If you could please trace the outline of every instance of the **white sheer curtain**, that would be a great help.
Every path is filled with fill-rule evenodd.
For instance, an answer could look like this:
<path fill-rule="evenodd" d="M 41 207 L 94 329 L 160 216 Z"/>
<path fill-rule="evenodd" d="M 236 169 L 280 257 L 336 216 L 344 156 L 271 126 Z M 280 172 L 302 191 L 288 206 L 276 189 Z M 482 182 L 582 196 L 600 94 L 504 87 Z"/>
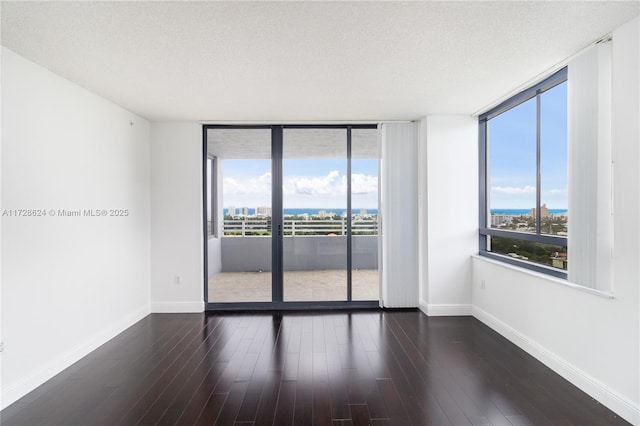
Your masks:
<path fill-rule="evenodd" d="M 603 42 L 572 59 L 568 66 L 568 169 L 569 177 L 568 278 L 570 282 L 601 291 L 611 291 L 613 282 L 613 245 L 612 174 L 613 160 L 611 144 L 611 42 Z"/>
<path fill-rule="evenodd" d="M 418 149 L 418 128 L 416 123 L 384 123 L 379 126 L 381 161 L 380 180 L 381 232 L 381 275 L 381 293 L 380 305 L 386 307 L 418 307 L 418 288 L 418 172 L 417 155 Z"/>

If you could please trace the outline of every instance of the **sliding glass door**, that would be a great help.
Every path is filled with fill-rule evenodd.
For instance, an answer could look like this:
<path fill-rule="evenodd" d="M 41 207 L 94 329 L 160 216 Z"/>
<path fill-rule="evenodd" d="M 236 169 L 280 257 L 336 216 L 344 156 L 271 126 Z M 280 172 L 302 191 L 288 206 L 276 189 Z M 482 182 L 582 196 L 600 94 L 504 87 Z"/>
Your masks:
<path fill-rule="evenodd" d="M 379 162 L 377 129 L 353 129 L 351 141 L 351 219 L 352 287 L 352 300 L 379 300 L 379 271 L 378 267 L 379 229 L 379 193 L 378 189 L 379 173 Z"/>
<path fill-rule="evenodd" d="M 321 128 L 285 128 L 283 132 L 283 180 L 282 185 L 284 232 L 283 250 L 284 270 L 284 301 L 346 301 L 348 286 L 347 263 L 348 259 L 347 238 L 348 199 L 347 194 L 347 129 Z"/>
<path fill-rule="evenodd" d="M 212 225 L 217 225 L 217 233 L 207 235 L 207 302 L 215 303 L 252 302 L 272 302 L 272 227 L 271 209 L 272 195 L 271 172 L 271 129 L 214 128 L 207 131 L 207 158 L 215 161 L 217 171 L 208 170 L 206 182 L 208 199 L 218 201 L 208 205 L 207 217 Z"/>
<path fill-rule="evenodd" d="M 215 126 L 204 126 L 205 165 L 206 175 L 204 181 L 207 228 L 218 232 L 207 232 L 206 293 L 207 309 L 229 308 L 281 309 L 304 307 L 377 306 L 379 290 L 378 269 L 378 142 L 376 126 L 346 126 Z"/>

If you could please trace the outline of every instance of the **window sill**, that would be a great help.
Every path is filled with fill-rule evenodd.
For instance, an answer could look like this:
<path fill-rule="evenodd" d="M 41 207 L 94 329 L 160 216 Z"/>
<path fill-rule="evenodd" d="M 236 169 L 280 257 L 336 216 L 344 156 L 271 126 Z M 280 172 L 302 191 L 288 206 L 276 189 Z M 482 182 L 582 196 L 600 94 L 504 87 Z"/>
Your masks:
<path fill-rule="evenodd" d="M 501 261 L 477 254 L 473 254 L 472 258 L 476 259 L 508 269 L 544 280 L 580 291 L 592 294 L 596 296 L 611 299 L 615 299 L 615 292 L 607 292 L 590 288 L 575 284 L 563 279 L 545 274 L 507 263 Z"/>

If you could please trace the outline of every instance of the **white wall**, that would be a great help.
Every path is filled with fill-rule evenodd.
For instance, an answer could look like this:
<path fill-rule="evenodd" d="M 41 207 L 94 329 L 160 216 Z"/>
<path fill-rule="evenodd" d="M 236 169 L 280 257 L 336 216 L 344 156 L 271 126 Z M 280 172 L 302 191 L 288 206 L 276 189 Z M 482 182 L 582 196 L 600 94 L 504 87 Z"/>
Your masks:
<path fill-rule="evenodd" d="M 639 312 L 640 252 L 640 195 L 638 191 L 640 176 L 638 169 L 640 130 L 640 90 L 639 86 L 640 18 L 636 19 L 613 32 L 613 140 L 615 161 L 614 180 L 614 258 L 614 284 L 615 298 L 606 298 L 562 285 L 560 281 L 476 257 L 473 262 L 473 314 L 477 317 L 538 358 L 609 408 L 636 425 L 640 424 L 640 352 L 639 348 L 640 320 Z M 479 287 L 483 279 L 487 283 L 484 290 Z"/>
<path fill-rule="evenodd" d="M 423 152 L 421 168 L 426 168 L 426 182 L 421 182 L 426 188 L 426 202 L 422 208 L 427 218 L 423 233 L 426 237 L 422 250 L 427 252 L 422 258 L 421 267 L 424 271 L 421 279 L 420 298 L 420 309 L 428 315 L 471 315 L 471 255 L 477 253 L 478 241 L 478 158 L 477 119 L 469 116 L 429 116 L 421 122 Z"/>
<path fill-rule="evenodd" d="M 43 209 L 49 213 L 46 217 L 2 217 L 2 337 L 4 342 L 2 382 L 2 408 L 16 400 L 149 313 L 149 223 L 149 123 L 130 113 L 2 47 L 2 209 Z M 58 217 L 57 209 L 127 209 L 128 217 Z"/>
<path fill-rule="evenodd" d="M 151 308 L 153 312 L 200 312 L 204 311 L 203 292 L 203 244 L 202 157 L 202 126 L 196 123 L 152 123 L 151 128 Z"/>

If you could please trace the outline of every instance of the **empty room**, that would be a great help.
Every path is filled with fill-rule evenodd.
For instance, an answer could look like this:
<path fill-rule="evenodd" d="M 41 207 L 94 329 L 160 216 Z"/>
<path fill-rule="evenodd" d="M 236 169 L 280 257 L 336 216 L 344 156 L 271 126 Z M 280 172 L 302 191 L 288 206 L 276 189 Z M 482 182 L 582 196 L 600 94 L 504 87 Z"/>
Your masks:
<path fill-rule="evenodd" d="M 0 425 L 640 425 L 640 1 L 355 1 L 0 1 L 1 36 L 0 267 Z"/>

